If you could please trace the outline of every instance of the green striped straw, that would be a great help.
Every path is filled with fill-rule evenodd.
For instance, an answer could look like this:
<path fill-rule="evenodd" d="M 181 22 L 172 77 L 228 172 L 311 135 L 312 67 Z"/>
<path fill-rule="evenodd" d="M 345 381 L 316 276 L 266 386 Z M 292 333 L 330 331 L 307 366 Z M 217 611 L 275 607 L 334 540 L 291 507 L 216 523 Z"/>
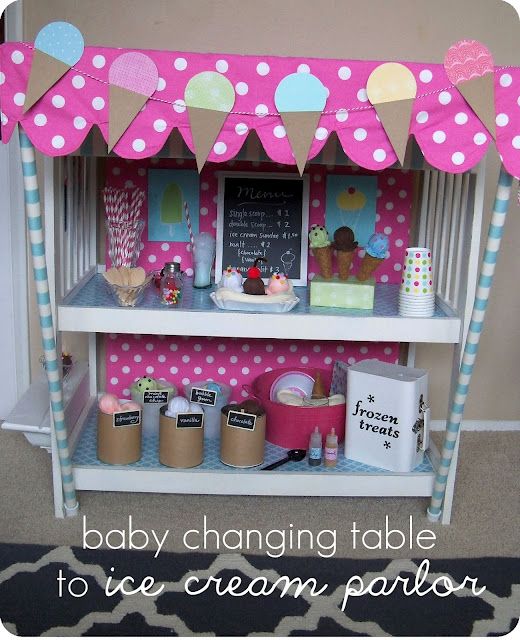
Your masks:
<path fill-rule="evenodd" d="M 461 423 L 478 349 L 491 287 L 492 285 L 511 193 L 512 178 L 504 169 L 502 164 L 500 172 L 492 217 L 488 233 L 486 248 L 482 264 L 468 333 L 466 341 L 456 389 L 452 402 L 450 415 L 446 430 L 440 465 L 437 471 L 434 488 L 430 505 L 427 511 L 428 517 L 433 522 L 439 520 L 446 490 L 446 484 Z"/>
<path fill-rule="evenodd" d="M 27 218 L 38 309 L 42 334 L 42 339 L 50 397 L 50 401 L 60 465 L 65 511 L 68 516 L 77 515 L 78 507 L 69 452 L 64 412 L 62 385 L 60 375 L 61 362 L 58 360 L 50 299 L 40 201 L 34 146 L 19 124 L 19 135 L 23 173 L 25 208 Z"/>

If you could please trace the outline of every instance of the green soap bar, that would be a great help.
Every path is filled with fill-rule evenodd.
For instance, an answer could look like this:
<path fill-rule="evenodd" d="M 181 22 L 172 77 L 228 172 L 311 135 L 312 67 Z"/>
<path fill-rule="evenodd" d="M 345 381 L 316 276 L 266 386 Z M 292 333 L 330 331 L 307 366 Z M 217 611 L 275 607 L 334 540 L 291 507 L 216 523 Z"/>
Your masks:
<path fill-rule="evenodd" d="M 375 280 L 371 279 L 361 282 L 351 276 L 347 281 L 341 280 L 337 277 L 327 280 L 320 276 L 316 276 L 311 282 L 310 287 L 310 302 L 311 306 L 315 306 L 332 307 L 350 309 L 363 309 L 372 310 L 374 303 L 374 296 Z"/>

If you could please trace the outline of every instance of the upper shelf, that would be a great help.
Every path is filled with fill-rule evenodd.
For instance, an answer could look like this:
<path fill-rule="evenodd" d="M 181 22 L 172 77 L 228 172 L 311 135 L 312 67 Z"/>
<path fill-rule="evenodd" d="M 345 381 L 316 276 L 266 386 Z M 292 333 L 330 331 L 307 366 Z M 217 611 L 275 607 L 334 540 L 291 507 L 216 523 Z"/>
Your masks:
<path fill-rule="evenodd" d="M 369 311 L 314 307 L 309 306 L 309 290 L 305 287 L 294 287 L 300 302 L 290 313 L 278 314 L 222 311 L 217 309 L 209 297 L 211 289 L 199 290 L 193 288 L 191 279 L 186 280 L 182 300 L 178 307 L 163 307 L 153 284 L 146 291 L 143 302 L 136 308 L 124 308 L 116 305 L 101 274 L 95 274 L 86 279 L 64 299 L 58 307 L 58 329 L 64 331 L 137 334 L 264 338 L 279 339 L 455 343 L 460 340 L 460 319 L 453 310 L 438 299 L 433 318 L 404 318 L 397 315 L 398 285 L 376 284 L 374 311 Z"/>

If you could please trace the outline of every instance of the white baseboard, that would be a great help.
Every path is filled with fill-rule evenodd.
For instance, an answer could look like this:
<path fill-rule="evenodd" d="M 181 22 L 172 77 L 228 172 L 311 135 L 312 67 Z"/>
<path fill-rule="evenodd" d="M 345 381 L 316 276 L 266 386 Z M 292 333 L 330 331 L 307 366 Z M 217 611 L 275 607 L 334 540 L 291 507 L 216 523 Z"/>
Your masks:
<path fill-rule="evenodd" d="M 462 422 L 462 430 L 467 431 L 520 431 L 520 421 L 487 420 L 466 420 Z M 432 431 L 444 431 L 446 423 L 444 420 L 432 420 L 430 424 Z"/>

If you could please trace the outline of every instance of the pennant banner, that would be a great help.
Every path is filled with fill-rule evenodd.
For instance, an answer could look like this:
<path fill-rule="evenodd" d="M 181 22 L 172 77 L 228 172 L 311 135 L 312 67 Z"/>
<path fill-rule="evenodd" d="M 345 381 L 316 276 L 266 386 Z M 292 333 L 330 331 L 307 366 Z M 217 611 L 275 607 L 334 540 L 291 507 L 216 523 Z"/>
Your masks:
<path fill-rule="evenodd" d="M 387 135 L 401 165 L 403 165 L 406 151 L 413 105 L 417 92 L 417 86 L 415 78 L 411 71 L 405 66 L 399 63 L 386 63 L 377 67 L 369 76 L 366 89 L 369 100 L 376 110 Z"/>
<path fill-rule="evenodd" d="M 471 108 L 479 118 L 494 139 L 496 139 L 494 76 L 494 63 L 492 55 L 483 44 L 475 40 L 462 40 L 451 46 L 445 56 L 444 65 L 448 78 L 457 88 Z"/>
<path fill-rule="evenodd" d="M 24 114 L 81 59 L 84 49 L 84 40 L 80 31 L 70 23 L 62 22 L 53 22 L 45 26 L 38 34 L 35 41 L 32 64 L 26 92 L 24 107 Z"/>
<path fill-rule="evenodd" d="M 275 94 L 275 105 L 280 114 L 295 158 L 299 173 L 303 175 L 309 152 L 316 130 L 327 100 L 327 90 L 319 79 L 310 73 L 295 73 L 287 76 L 278 84 Z"/>

